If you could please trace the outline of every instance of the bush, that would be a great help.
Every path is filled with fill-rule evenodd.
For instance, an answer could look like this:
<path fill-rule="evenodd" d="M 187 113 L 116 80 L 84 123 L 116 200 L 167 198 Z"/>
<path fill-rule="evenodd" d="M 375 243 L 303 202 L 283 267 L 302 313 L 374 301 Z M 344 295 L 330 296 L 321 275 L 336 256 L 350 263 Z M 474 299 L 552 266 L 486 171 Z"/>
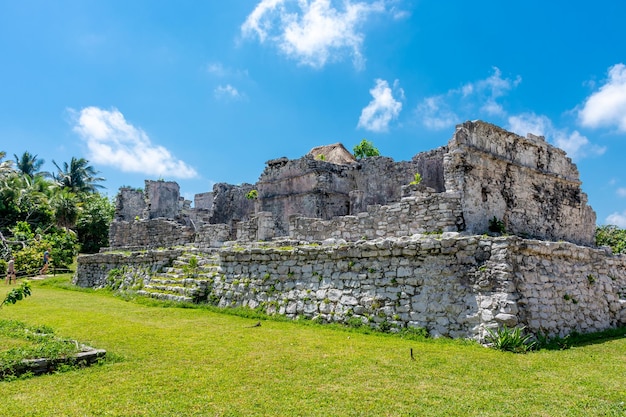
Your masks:
<path fill-rule="evenodd" d="M 511 328 L 503 327 L 494 331 L 491 329 L 487 329 L 488 335 L 486 338 L 487 342 L 495 349 L 503 351 L 507 351 L 517 353 L 525 353 L 535 348 L 536 344 L 537 343 L 532 340 L 533 336 L 529 334 L 527 335 L 522 334 L 525 327 L 519 327 Z"/>
<path fill-rule="evenodd" d="M 106 197 L 99 194 L 93 194 L 86 199 L 76 221 L 76 232 L 78 236 L 78 241 L 80 245 L 80 251 L 84 253 L 97 253 L 101 247 L 106 247 L 109 243 L 108 237 L 109 227 L 114 215 L 115 207 L 111 201 Z"/>
<path fill-rule="evenodd" d="M 609 246 L 615 254 L 626 252 L 626 230 L 613 225 L 606 225 L 597 227 L 596 231 L 595 240 L 597 246 Z"/>

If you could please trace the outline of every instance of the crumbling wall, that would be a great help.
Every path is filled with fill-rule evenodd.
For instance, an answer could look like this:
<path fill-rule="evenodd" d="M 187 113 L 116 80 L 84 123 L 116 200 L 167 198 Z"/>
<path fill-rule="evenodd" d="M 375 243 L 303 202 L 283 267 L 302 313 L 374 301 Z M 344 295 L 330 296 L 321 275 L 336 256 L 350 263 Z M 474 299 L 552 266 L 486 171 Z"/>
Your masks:
<path fill-rule="evenodd" d="M 231 225 L 233 222 L 244 221 L 250 218 L 255 212 L 255 200 L 246 197 L 249 192 L 254 189 L 254 185 L 245 183 L 240 185 L 234 185 L 223 183 L 214 184 L 213 191 L 213 205 L 212 214 L 210 218 L 210 223 L 215 224 L 227 224 Z"/>
<path fill-rule="evenodd" d="M 358 164 L 351 165 L 351 174 L 354 178 L 354 184 L 352 189 L 358 189 L 362 194 L 361 200 L 357 209 L 356 204 L 350 214 L 356 214 L 366 210 L 368 205 L 385 204 L 398 201 L 402 198 L 401 191 L 401 187 L 408 184 L 414 180 L 414 175 L 417 171 L 417 164 L 405 161 L 401 162 L 395 162 L 392 158 L 379 156 L 361 159 Z"/>
<path fill-rule="evenodd" d="M 145 180 L 145 189 L 147 204 L 146 213 L 141 217 L 147 219 L 166 218 L 173 219 L 178 217 L 181 210 L 179 185 L 175 182 L 171 181 L 157 181 Z"/>
<path fill-rule="evenodd" d="M 142 280 L 145 285 L 150 281 L 151 275 L 159 271 L 166 266 L 171 265 L 173 261 L 183 253 L 182 249 L 155 250 L 123 253 L 119 252 L 110 252 L 94 254 L 82 254 L 78 256 L 77 269 L 72 281 L 74 285 L 86 288 L 102 288 L 116 283 L 109 282 L 109 274 L 111 270 L 116 269 L 123 273 L 125 278 L 135 283 Z M 124 287 L 123 283 L 117 283 L 116 287 Z"/>
<path fill-rule="evenodd" d="M 120 221 L 132 221 L 136 218 L 140 218 L 144 216 L 144 212 L 146 208 L 145 199 L 143 190 L 134 189 L 129 187 L 120 188 L 116 198 L 115 220 Z"/>
<path fill-rule="evenodd" d="M 220 247 L 225 242 L 229 240 L 232 234 L 231 226 L 224 224 L 203 224 L 197 229 L 194 242 L 196 246 L 205 247 Z"/>
<path fill-rule="evenodd" d="M 504 222 L 507 232 L 547 240 L 563 240 L 586 245 L 594 245 L 595 223 L 595 213 L 587 204 L 587 196 L 581 190 L 578 172 L 575 166 L 563 151 L 548 144 L 542 138 L 530 135 L 527 139 L 493 125 L 482 122 L 467 122 L 459 126 L 448 145 L 448 151 L 444 159 L 446 191 L 460 191 L 465 221 L 469 232 L 482 233 L 488 230 L 489 220 L 495 217 Z"/>
<path fill-rule="evenodd" d="M 414 174 L 419 173 L 421 177 L 421 181 L 420 184 L 433 189 L 438 192 L 445 192 L 444 163 L 444 158 L 448 151 L 447 146 L 417 154 L 412 159 L 411 167 L 414 171 L 411 180 L 412 182 L 414 179 Z"/>
<path fill-rule="evenodd" d="M 194 242 L 195 238 L 195 232 L 193 228 L 181 224 L 174 221 L 162 218 L 157 219 L 132 221 L 115 221 L 111 223 L 109 234 L 109 243 L 111 248 L 130 247 L 136 247 L 138 246 L 147 248 L 170 247 Z"/>
<path fill-rule="evenodd" d="M 321 241 L 331 238 L 353 241 L 386 237 L 395 237 L 408 236 L 419 233 L 436 233 L 460 231 L 464 229 L 464 223 L 459 195 L 451 193 L 438 193 L 434 190 L 421 185 L 404 187 L 413 189 L 409 197 L 402 198 L 401 202 L 381 206 L 377 205 L 369 206 L 366 212 L 359 213 L 355 216 L 345 216 L 337 217 L 327 220 L 308 218 L 295 215 L 290 218 L 289 236 L 293 239 L 305 241 Z"/>
<path fill-rule="evenodd" d="M 313 159 L 310 155 L 296 160 L 288 160 L 284 158 L 269 161 L 257 184 L 259 196 L 259 211 L 267 211 L 273 213 L 276 225 L 276 236 L 287 236 L 288 230 L 289 215 L 295 214 L 326 219 L 336 216 L 349 214 L 350 204 L 349 192 L 355 188 L 354 181 L 347 165 L 341 165 Z"/>

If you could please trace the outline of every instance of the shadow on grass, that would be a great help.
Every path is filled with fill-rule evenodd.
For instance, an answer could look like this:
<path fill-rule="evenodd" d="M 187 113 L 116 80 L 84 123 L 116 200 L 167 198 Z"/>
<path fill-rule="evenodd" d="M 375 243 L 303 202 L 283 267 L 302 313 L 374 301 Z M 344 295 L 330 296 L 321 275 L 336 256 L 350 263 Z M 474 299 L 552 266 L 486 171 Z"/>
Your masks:
<path fill-rule="evenodd" d="M 626 337 L 626 326 L 592 333 L 582 334 L 574 332 L 566 336 L 540 340 L 540 349 L 551 350 L 562 350 L 574 347 L 580 347 L 602 343 Z"/>

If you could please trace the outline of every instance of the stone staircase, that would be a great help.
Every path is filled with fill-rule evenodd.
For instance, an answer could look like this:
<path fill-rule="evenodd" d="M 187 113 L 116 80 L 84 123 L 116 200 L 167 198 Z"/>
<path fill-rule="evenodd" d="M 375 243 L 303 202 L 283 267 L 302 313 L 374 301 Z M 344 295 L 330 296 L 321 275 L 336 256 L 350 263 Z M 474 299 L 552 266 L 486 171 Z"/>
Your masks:
<path fill-rule="evenodd" d="M 165 268 L 163 272 L 155 274 L 147 285 L 137 292 L 138 295 L 164 300 L 179 302 L 201 302 L 206 300 L 209 286 L 221 270 L 219 266 L 218 255 L 216 249 L 189 247 L 174 261 L 172 266 Z"/>

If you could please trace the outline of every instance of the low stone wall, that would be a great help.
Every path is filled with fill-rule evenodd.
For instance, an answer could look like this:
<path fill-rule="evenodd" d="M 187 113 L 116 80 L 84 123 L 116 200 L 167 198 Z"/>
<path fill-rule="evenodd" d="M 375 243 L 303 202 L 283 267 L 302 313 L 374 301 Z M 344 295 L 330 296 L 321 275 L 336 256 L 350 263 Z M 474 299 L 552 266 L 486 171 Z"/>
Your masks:
<path fill-rule="evenodd" d="M 195 238 L 195 242 L 198 246 L 209 247 L 219 247 L 226 241 L 230 240 L 231 230 L 231 226 L 224 224 L 203 224 L 197 231 Z"/>
<path fill-rule="evenodd" d="M 109 234 L 110 247 L 141 246 L 147 248 L 169 247 L 193 242 L 195 238 L 195 233 L 193 228 L 182 225 L 174 221 L 163 218 L 131 221 L 115 221 L 111 223 Z"/>
<path fill-rule="evenodd" d="M 456 233 L 444 233 L 439 235 L 417 235 L 340 244 L 315 244 L 297 245 L 297 241 L 227 245 L 219 250 L 219 273 L 211 278 L 206 297 L 223 307 L 246 306 L 292 317 L 302 316 L 329 322 L 357 321 L 384 329 L 418 327 L 427 329 L 431 335 L 484 340 L 487 329 L 502 326 L 526 326 L 530 333 L 561 337 L 574 331 L 585 333 L 626 325 L 626 255 L 613 256 L 606 250 L 579 246 L 570 243 L 529 240 L 513 236 L 495 238 L 484 235 L 467 236 Z M 153 274 L 183 254 L 183 248 L 174 250 L 119 253 L 114 252 L 79 256 L 75 284 L 85 287 L 101 287 L 107 284 L 109 271 L 114 268 L 123 270 L 121 287 L 148 283 Z"/>
<path fill-rule="evenodd" d="M 437 237 L 414 236 L 407 238 L 359 242 L 353 244 L 329 247 L 316 245 L 276 248 L 229 248 L 221 251 L 222 276 L 216 279 L 210 298 L 219 301 L 220 306 L 247 306 L 253 308 L 260 306 L 272 313 L 342 322 L 357 320 L 381 327 L 424 327 L 434 336 L 467 337 L 483 340 L 487 328 L 522 325 L 535 334 L 562 336 L 573 331 L 585 332 L 596 331 L 626 324 L 626 256 L 609 256 L 604 250 L 586 248 L 567 243 L 554 243 L 525 240 L 515 237 L 456 236 L 447 233 Z"/>
<path fill-rule="evenodd" d="M 563 242 L 546 242 L 530 240 L 517 240 L 510 245 L 509 262 L 515 274 L 515 281 L 519 296 L 518 303 L 520 320 L 535 332 L 561 336 L 576 331 L 582 333 L 594 332 L 621 325 L 626 325 L 626 255 L 612 256 L 609 249 L 605 250 L 578 246 Z"/>
<path fill-rule="evenodd" d="M 101 288 L 107 286 L 110 270 L 117 269 L 124 272 L 123 279 L 128 280 L 128 285 L 133 285 L 139 282 L 148 283 L 152 274 L 159 271 L 166 266 L 171 265 L 173 261 L 183 253 L 183 249 L 169 249 L 167 250 L 156 250 L 132 252 L 110 252 L 78 256 L 77 269 L 72 281 L 74 285 L 91 288 Z M 115 286 L 125 288 L 125 283 L 121 282 Z"/>
<path fill-rule="evenodd" d="M 446 232 L 463 230 L 465 226 L 459 196 L 453 193 L 438 193 L 430 188 L 422 187 L 413 190 L 412 196 L 402 198 L 401 202 L 382 206 L 369 206 L 367 211 L 354 216 L 346 216 L 336 217 L 330 220 L 315 219 L 297 216 L 291 216 L 290 221 L 289 235 L 291 239 L 307 241 L 320 241 L 330 238 L 343 239 L 347 241 L 356 241 L 362 239 L 371 239 L 383 237 L 399 237 L 428 232 Z"/>

